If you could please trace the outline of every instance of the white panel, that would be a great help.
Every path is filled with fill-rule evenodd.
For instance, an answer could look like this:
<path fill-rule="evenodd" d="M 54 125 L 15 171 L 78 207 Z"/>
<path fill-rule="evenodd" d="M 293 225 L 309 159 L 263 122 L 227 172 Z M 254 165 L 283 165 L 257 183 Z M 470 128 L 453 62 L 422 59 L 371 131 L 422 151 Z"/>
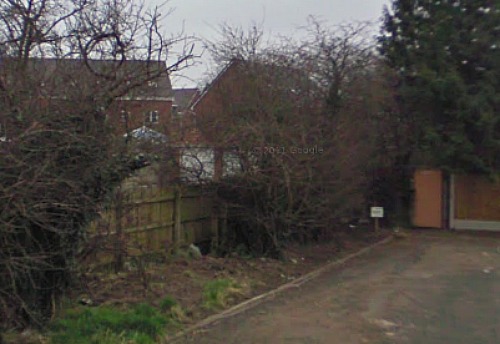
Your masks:
<path fill-rule="evenodd" d="M 497 231 L 500 231 L 500 222 L 492 221 L 484 221 L 464 220 L 460 220 L 456 219 L 452 222 L 454 222 L 454 229 L 473 230 Z"/>

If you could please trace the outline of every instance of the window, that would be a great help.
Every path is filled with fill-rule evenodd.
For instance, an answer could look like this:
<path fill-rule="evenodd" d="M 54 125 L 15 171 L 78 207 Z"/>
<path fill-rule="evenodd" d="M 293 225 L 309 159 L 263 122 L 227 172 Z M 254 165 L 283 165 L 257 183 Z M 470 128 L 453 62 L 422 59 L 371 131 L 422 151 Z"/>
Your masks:
<path fill-rule="evenodd" d="M 157 123 L 159 120 L 159 112 L 156 110 L 152 111 L 150 111 L 148 112 L 147 121 L 150 123 Z"/>
<path fill-rule="evenodd" d="M 0 123 L 0 142 L 3 142 L 7 141 L 6 129 L 5 126 Z"/>
<path fill-rule="evenodd" d="M 130 112 L 123 110 L 121 112 L 120 118 L 121 122 L 127 122 L 130 116 Z"/>
<path fill-rule="evenodd" d="M 209 148 L 186 148 L 181 150 L 180 162 L 181 172 L 181 178 L 188 181 L 201 181 L 211 179 L 214 177 L 215 170 L 214 159 L 215 159 L 214 150 Z"/>
<path fill-rule="evenodd" d="M 174 116 L 179 114 L 178 111 L 178 106 L 176 105 L 172 105 L 172 115 L 174 115 Z"/>

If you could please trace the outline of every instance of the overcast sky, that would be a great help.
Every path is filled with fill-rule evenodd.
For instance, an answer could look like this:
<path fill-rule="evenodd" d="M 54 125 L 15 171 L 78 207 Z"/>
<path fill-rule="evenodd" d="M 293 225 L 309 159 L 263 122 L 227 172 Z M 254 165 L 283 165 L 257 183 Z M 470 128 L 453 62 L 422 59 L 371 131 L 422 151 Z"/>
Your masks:
<path fill-rule="evenodd" d="M 383 6 L 389 4 L 391 0 L 170 0 L 166 5 L 174 10 L 165 20 L 164 25 L 168 32 L 178 32 L 183 25 L 186 34 L 200 36 L 207 39 L 216 40 L 218 36 L 217 27 L 222 23 L 226 23 L 232 26 L 250 27 L 254 22 L 263 23 L 264 32 L 271 37 L 279 35 L 293 36 L 298 34 L 296 28 L 305 24 L 310 14 L 331 25 L 354 21 L 378 21 L 382 14 Z M 182 72 L 188 78 L 173 77 L 174 87 L 187 87 L 201 84 L 209 65 L 209 57 L 205 56 L 201 59 L 202 64 Z"/>

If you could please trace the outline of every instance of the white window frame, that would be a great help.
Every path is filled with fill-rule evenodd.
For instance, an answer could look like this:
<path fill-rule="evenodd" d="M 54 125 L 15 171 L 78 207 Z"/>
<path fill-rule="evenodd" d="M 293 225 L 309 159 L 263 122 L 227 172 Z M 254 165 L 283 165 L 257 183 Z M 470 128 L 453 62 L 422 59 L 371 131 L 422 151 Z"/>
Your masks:
<path fill-rule="evenodd" d="M 159 111 L 157 110 L 152 110 L 148 112 L 148 118 L 147 118 L 149 123 L 158 123 L 159 121 Z"/>
<path fill-rule="evenodd" d="M 4 124 L 0 123 L 0 142 L 6 142 L 7 140 L 6 126 Z"/>
<path fill-rule="evenodd" d="M 214 163 L 215 153 L 213 149 L 208 147 L 186 147 L 180 150 L 181 155 L 180 156 L 181 178 L 190 182 L 198 182 L 207 181 L 213 179 L 215 171 L 215 167 Z"/>
<path fill-rule="evenodd" d="M 125 123 L 129 121 L 130 117 L 130 112 L 125 110 L 121 110 L 120 117 L 120 121 L 123 123 Z"/>
<path fill-rule="evenodd" d="M 179 114 L 179 109 L 178 105 L 173 104 L 171 108 L 171 112 L 173 116 L 178 116 Z"/>

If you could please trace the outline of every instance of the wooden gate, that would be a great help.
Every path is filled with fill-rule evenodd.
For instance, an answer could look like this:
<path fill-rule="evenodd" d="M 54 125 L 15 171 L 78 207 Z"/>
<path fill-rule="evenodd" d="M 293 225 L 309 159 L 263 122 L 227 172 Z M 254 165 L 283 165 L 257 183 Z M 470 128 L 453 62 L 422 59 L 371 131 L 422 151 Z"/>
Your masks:
<path fill-rule="evenodd" d="M 443 180 L 442 172 L 438 170 L 417 170 L 414 175 L 414 187 L 415 191 L 413 221 L 414 227 L 433 228 L 443 228 L 443 204 L 442 200 Z"/>
<path fill-rule="evenodd" d="M 450 225 L 451 228 L 458 229 L 481 230 L 487 230 L 500 231 L 500 181 L 494 182 L 486 177 L 470 175 L 454 175 L 451 179 Z"/>

